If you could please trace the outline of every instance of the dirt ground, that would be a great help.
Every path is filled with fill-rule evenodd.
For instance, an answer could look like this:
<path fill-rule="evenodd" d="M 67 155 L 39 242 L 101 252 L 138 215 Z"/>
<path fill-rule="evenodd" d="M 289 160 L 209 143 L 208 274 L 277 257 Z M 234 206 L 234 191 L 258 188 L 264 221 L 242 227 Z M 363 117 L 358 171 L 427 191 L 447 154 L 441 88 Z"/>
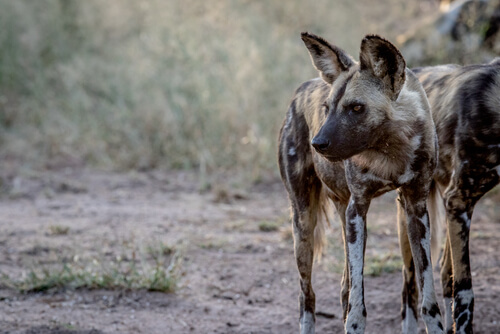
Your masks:
<path fill-rule="evenodd" d="M 200 183 L 193 174 L 180 172 L 161 172 L 116 174 L 85 170 L 25 174 L 4 178 L 3 193 L 0 199 L 0 274 L 19 280 L 35 264 L 42 264 L 58 251 L 89 257 L 102 252 L 119 252 L 116 247 L 123 247 L 123 240 L 132 240 L 137 243 L 160 242 L 176 248 L 181 257 L 177 290 L 173 293 L 149 292 L 145 290 L 102 290 L 72 289 L 22 294 L 6 285 L 0 286 L 0 333 L 68 333 L 293 333 L 298 333 L 298 278 L 293 255 L 286 193 L 278 180 L 263 183 L 245 191 L 226 179 L 214 184 L 211 190 L 200 192 Z M 471 257 L 476 300 L 475 333 L 500 333 L 500 254 L 498 250 L 500 234 L 499 193 L 483 198 L 475 213 L 472 226 Z M 314 284 L 317 300 L 317 333 L 342 333 L 342 324 L 339 297 L 342 254 L 339 223 L 337 218 L 329 229 L 330 245 L 321 262 L 314 267 Z M 364 278 L 368 316 L 367 333 L 400 333 L 400 305 L 401 275 L 399 270 Z M 368 219 L 368 238 L 367 255 L 371 259 L 398 258 L 397 230 L 395 220 L 394 192 L 376 200 L 372 205 Z M 67 227 L 67 233 L 49 233 L 51 226 Z M 383 260 L 376 264 L 382 268 L 386 265 Z M 420 332 L 425 333 L 421 321 Z M 436 278 L 439 295 L 441 290 Z"/>

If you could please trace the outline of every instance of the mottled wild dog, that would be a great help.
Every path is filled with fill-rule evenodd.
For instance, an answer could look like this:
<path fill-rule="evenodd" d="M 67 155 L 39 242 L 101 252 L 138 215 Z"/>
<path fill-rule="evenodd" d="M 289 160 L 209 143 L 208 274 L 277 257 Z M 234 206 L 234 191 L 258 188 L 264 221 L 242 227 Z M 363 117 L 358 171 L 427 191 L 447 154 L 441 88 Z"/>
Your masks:
<path fill-rule="evenodd" d="M 366 241 L 366 215 L 372 198 L 394 189 L 398 190 L 399 222 L 399 234 L 404 263 L 404 278 L 403 301 L 418 297 L 415 281 L 422 292 L 422 313 L 428 333 L 442 333 L 441 315 L 435 296 L 430 251 L 430 228 L 426 202 L 437 160 L 437 141 L 428 101 L 421 85 L 412 72 L 406 68 L 405 60 L 395 46 L 380 36 L 368 35 L 362 40 L 359 63 L 341 49 L 312 34 L 303 33 L 302 38 L 321 77 L 306 82 L 297 89 L 289 107 L 280 133 L 279 152 L 279 165 L 282 179 L 289 194 L 292 209 L 295 253 L 299 274 L 301 291 L 299 296 L 301 333 L 314 333 L 315 315 L 315 295 L 310 281 L 314 255 L 320 254 L 323 241 L 320 218 L 329 199 L 333 202 L 341 218 L 346 260 L 341 291 L 344 324 L 346 333 L 363 333 L 365 329 L 366 313 L 364 298 L 363 265 Z M 403 332 L 417 333 L 416 310 L 404 303 L 403 308 Z"/>
<path fill-rule="evenodd" d="M 445 325 L 448 333 L 472 333 L 474 303 L 469 256 L 469 235 L 471 219 L 475 205 L 480 198 L 500 182 L 500 57 L 488 64 L 466 66 L 448 65 L 413 69 L 424 86 L 432 108 L 432 112 L 437 131 L 440 150 L 438 166 L 435 176 L 436 190 L 443 194 L 447 221 L 447 238 L 441 265 L 441 276 L 445 305 Z"/>

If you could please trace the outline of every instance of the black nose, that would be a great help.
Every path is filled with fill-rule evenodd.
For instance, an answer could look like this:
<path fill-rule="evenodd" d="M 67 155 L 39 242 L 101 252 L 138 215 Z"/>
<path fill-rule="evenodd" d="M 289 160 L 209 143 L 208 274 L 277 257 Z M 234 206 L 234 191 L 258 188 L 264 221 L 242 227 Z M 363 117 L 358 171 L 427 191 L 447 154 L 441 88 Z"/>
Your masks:
<path fill-rule="evenodd" d="M 330 143 L 330 142 L 328 139 L 320 137 L 321 138 L 315 137 L 314 137 L 311 142 L 311 145 L 319 152 L 321 152 L 325 150 L 329 147 Z"/>

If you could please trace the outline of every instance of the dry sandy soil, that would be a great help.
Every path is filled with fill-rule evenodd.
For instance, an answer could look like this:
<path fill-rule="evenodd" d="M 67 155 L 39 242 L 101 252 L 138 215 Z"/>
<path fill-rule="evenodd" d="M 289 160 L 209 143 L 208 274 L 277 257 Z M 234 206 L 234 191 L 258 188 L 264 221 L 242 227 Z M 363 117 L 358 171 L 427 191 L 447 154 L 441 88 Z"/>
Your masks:
<path fill-rule="evenodd" d="M 18 281 L 35 266 L 42 266 L 61 258 L 61 253 L 70 259 L 77 255 L 84 259 L 121 253 L 127 242 L 142 245 L 159 242 L 174 247 L 180 255 L 178 287 L 174 293 L 150 292 L 146 290 L 120 289 L 115 290 L 61 289 L 39 293 L 21 293 L 6 284 L 0 285 L 0 333 L 298 333 L 298 279 L 294 261 L 288 215 L 287 196 L 278 180 L 243 190 L 226 180 L 216 183 L 210 191 L 200 192 L 200 182 L 190 173 L 153 173 L 113 174 L 95 171 L 61 171 L 4 178 L 3 193 L 0 199 L 0 273 Z M 500 196 L 496 193 L 482 200 L 474 215 L 471 246 L 476 303 L 475 324 L 476 333 L 500 333 L 500 254 L 498 250 L 500 234 Z M 317 299 L 317 333 L 342 333 L 342 323 L 339 299 L 340 271 L 343 262 L 339 227 L 337 218 L 329 229 L 330 245 L 321 263 L 315 266 L 314 283 Z M 365 278 L 368 318 L 367 333 L 400 333 L 399 319 L 401 276 L 400 269 Z M 382 259 L 399 259 L 395 218 L 394 193 L 375 200 L 370 209 L 367 252 L 369 259 L 380 259 L 376 264 L 367 263 L 375 272 L 388 266 Z M 54 226 L 63 229 L 64 233 L 54 233 Z M 425 333 L 421 322 L 420 332 Z"/>

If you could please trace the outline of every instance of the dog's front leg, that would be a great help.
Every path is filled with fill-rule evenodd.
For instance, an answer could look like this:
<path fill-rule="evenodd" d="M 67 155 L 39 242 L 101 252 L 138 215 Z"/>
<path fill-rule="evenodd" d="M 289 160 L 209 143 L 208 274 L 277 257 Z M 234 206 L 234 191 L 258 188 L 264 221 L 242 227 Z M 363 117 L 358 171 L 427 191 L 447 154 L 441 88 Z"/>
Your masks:
<path fill-rule="evenodd" d="M 404 202 L 403 204 L 406 211 L 406 227 L 411 250 L 422 297 L 421 313 L 426 327 L 427 333 L 431 334 L 443 333 L 443 328 L 440 311 L 435 294 L 432 265 L 430 253 L 430 229 L 429 218 L 426 205 L 426 191 L 418 191 L 423 187 L 412 186 L 404 187 L 400 193 L 400 197 Z"/>
<path fill-rule="evenodd" d="M 345 324 L 345 332 L 351 334 L 360 333 L 364 333 L 366 321 L 366 310 L 364 300 L 364 286 L 363 277 L 364 257 L 366 242 L 366 215 L 370 201 L 363 197 L 357 198 L 352 194 L 351 199 L 346 211 L 346 235 L 347 259 L 350 273 L 349 278 L 349 285 L 350 287 L 347 317 Z"/>

